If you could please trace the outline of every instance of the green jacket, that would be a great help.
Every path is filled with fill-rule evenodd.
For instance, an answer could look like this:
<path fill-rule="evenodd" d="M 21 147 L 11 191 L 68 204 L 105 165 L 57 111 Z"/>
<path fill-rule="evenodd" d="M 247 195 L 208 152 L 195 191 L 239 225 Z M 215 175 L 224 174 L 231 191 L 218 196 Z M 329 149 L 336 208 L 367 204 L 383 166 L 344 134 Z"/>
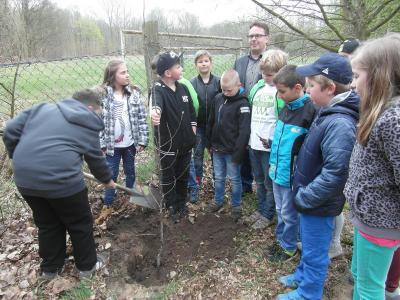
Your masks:
<path fill-rule="evenodd" d="M 188 90 L 192 99 L 193 105 L 196 113 L 196 117 L 198 114 L 199 106 L 199 102 L 197 94 L 193 86 L 190 81 L 182 77 L 178 82 L 179 82 L 185 86 Z"/>
<path fill-rule="evenodd" d="M 264 79 L 260 79 L 257 83 L 257 84 L 253 86 L 253 87 L 250 91 L 248 97 L 250 106 L 252 106 L 253 99 L 257 91 L 265 86 L 265 81 Z M 275 100 L 276 98 L 275 107 L 275 114 L 278 119 L 279 114 L 285 105 L 285 102 L 281 99 L 277 97 L 277 95 L 276 93 Z"/>

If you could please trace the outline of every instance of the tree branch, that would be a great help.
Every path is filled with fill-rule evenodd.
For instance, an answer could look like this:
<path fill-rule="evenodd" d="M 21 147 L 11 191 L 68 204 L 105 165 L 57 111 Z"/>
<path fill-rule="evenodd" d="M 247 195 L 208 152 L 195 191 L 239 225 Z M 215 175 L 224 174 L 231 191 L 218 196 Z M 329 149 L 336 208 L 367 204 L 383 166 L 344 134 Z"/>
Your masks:
<path fill-rule="evenodd" d="M 258 6 L 265 10 L 270 14 L 274 16 L 279 19 L 285 24 L 292 30 L 298 33 L 303 36 L 308 40 L 320 47 L 327 50 L 336 52 L 336 49 L 328 45 L 322 43 L 312 37 L 305 32 L 299 29 L 295 26 L 289 22 L 282 16 L 271 9 L 267 7 L 263 4 L 256 0 L 250 0 Z"/>
<path fill-rule="evenodd" d="M 379 6 L 374 10 L 368 13 L 367 12 L 366 23 L 367 24 L 373 20 L 387 5 L 394 1 L 395 0 L 385 0 L 387 1 L 383 1 L 380 6 Z"/>
<path fill-rule="evenodd" d="M 344 36 L 341 34 L 335 26 L 331 24 L 329 18 L 328 18 L 326 13 L 323 7 L 319 1 L 320 0 L 314 0 L 318 7 L 319 7 L 325 22 L 328 27 L 338 36 L 341 41 L 345 40 Z"/>
<path fill-rule="evenodd" d="M 400 10 L 400 4 L 396 9 L 395 8 L 391 14 L 390 14 L 380 22 L 372 28 L 368 29 L 368 33 L 371 33 L 375 31 L 385 24 L 395 16 Z"/>

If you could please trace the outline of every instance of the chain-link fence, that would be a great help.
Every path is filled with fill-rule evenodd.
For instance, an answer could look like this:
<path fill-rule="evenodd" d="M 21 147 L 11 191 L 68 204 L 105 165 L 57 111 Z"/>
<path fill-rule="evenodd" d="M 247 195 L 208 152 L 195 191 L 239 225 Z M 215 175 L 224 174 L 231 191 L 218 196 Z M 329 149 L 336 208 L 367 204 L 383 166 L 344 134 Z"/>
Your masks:
<path fill-rule="evenodd" d="M 117 53 L 111 53 L 100 56 L 96 56 L 66 59 L 50 61 L 34 61 L 0 65 L 0 119 L 8 118 L 24 108 L 29 107 L 36 103 L 44 101 L 55 101 L 70 96 L 73 92 L 82 88 L 95 86 L 102 83 L 104 70 L 107 63 L 111 58 L 122 57 Z M 144 56 L 140 54 L 129 54 L 124 57 L 128 67 L 132 83 L 138 86 L 142 89 L 144 95 L 146 95 L 147 83 Z M 221 75 L 226 70 L 233 67 L 233 63 L 237 56 L 232 54 L 223 54 L 213 53 L 214 74 Z M 184 55 L 184 76 L 189 79 L 197 75 L 193 59 L 193 54 Z"/>

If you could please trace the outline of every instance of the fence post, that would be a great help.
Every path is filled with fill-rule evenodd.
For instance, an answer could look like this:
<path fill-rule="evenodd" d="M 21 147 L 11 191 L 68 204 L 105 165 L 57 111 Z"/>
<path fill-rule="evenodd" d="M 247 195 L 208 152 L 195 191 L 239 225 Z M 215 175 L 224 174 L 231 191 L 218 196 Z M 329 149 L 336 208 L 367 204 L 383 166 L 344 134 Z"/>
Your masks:
<path fill-rule="evenodd" d="M 158 21 L 147 21 L 143 24 L 144 52 L 145 63 L 147 82 L 147 90 L 149 91 L 151 87 L 152 82 L 156 79 L 156 75 L 152 72 L 151 67 L 151 62 L 154 56 L 158 54 L 161 48 L 158 36 Z"/>

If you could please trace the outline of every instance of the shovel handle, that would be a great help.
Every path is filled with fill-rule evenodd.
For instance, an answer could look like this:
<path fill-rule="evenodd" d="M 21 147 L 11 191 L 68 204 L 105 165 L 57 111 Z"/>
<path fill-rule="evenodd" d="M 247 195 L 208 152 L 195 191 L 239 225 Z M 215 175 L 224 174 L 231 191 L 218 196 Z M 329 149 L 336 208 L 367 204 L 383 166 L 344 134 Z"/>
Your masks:
<path fill-rule="evenodd" d="M 124 191 L 131 195 L 135 193 L 134 192 L 133 190 L 115 183 L 116 188 L 120 190 Z M 90 180 L 95 181 L 99 183 L 102 183 L 91 174 L 87 173 L 88 172 L 83 172 L 84 177 Z"/>

